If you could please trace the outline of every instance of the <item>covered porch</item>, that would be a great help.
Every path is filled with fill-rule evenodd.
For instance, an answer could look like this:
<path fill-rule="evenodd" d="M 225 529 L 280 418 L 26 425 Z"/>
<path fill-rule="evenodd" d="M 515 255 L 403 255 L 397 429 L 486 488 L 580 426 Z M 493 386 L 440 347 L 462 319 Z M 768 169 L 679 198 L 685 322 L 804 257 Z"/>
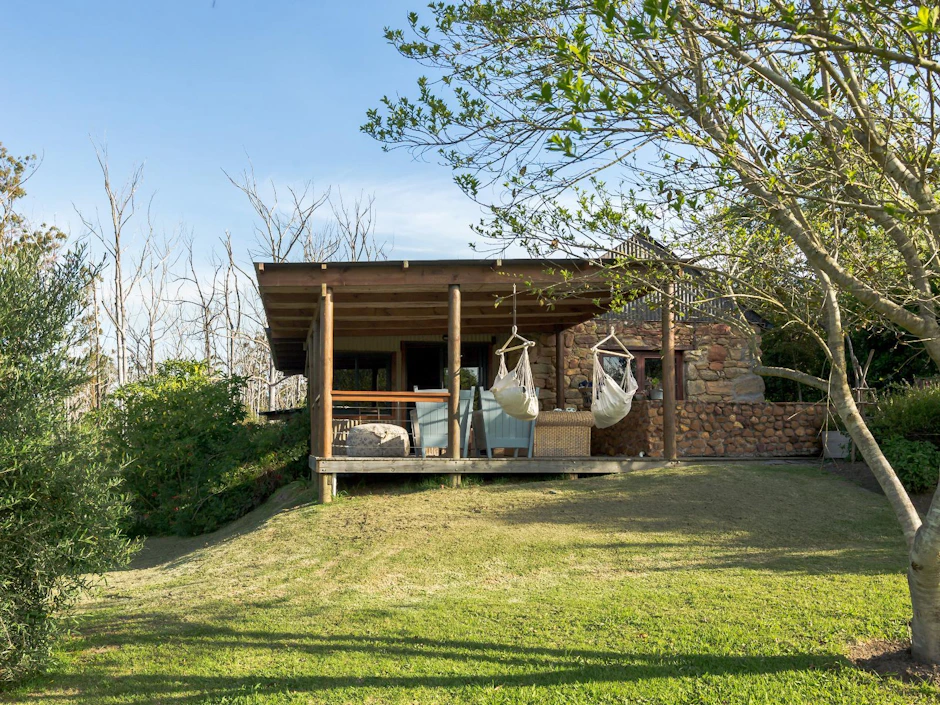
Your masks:
<path fill-rule="evenodd" d="M 590 458 L 589 450 L 574 457 L 531 458 L 461 457 L 459 402 L 462 377 L 484 389 L 491 384 L 496 371 L 495 345 L 508 337 L 514 318 L 522 335 L 554 334 L 555 398 L 542 399 L 543 407 L 565 409 L 565 330 L 605 313 L 611 303 L 611 286 L 602 268 L 588 260 L 525 260 L 512 260 L 256 264 L 256 275 L 269 326 L 268 333 L 276 367 L 286 373 L 307 376 L 311 424 L 310 466 L 317 477 L 320 501 L 331 501 L 338 473 L 421 473 L 448 474 L 455 485 L 463 474 L 510 473 L 559 473 L 564 475 L 621 472 L 650 462 L 626 458 Z M 438 457 L 369 458 L 347 457 L 336 452 L 337 430 L 366 408 L 379 420 L 405 425 L 407 409 L 418 402 L 447 403 L 447 445 Z M 664 296 L 662 327 L 665 461 L 676 458 L 675 421 L 675 353 L 672 299 Z M 512 302 L 514 284 L 517 290 L 514 313 Z"/>

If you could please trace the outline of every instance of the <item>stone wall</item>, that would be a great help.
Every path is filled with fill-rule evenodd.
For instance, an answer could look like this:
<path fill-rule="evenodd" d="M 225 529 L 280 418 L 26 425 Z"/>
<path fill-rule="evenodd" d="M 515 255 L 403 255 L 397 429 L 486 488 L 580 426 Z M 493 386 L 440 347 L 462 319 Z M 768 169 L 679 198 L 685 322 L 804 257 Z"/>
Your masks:
<path fill-rule="evenodd" d="M 728 325 L 716 323 L 678 324 L 676 331 L 676 348 L 682 350 L 683 395 L 686 400 L 708 402 L 752 402 L 763 401 L 764 384 L 762 379 L 751 371 L 752 360 L 747 340 L 735 334 Z M 584 409 L 583 397 L 577 386 L 584 381 L 591 382 L 593 373 L 593 356 L 589 349 L 608 333 L 611 321 L 595 320 L 580 325 L 564 332 L 566 350 L 565 367 L 565 405 Z M 540 336 L 530 354 L 535 385 L 539 387 L 543 410 L 555 408 L 555 336 L 549 334 Z M 661 323 L 655 322 L 614 322 L 616 334 L 629 349 L 661 349 Z"/>
<path fill-rule="evenodd" d="M 677 403 L 677 446 L 679 456 L 751 457 L 788 456 L 816 456 L 821 452 L 819 432 L 825 418 L 825 405 L 805 403 L 781 403 L 759 402 L 741 403 L 685 401 Z M 615 426 L 605 429 L 592 428 L 592 455 L 634 456 L 663 457 L 662 423 L 663 415 L 662 401 L 635 400 L 629 415 Z"/>

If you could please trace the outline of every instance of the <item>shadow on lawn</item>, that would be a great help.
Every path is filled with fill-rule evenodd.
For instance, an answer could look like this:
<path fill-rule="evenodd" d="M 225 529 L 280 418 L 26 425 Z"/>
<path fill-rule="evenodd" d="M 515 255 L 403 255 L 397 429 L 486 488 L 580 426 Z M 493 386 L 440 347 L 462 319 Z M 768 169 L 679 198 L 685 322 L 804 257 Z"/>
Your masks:
<path fill-rule="evenodd" d="M 81 675 L 58 675 L 44 681 L 61 695 L 39 692 L 23 696 L 23 702 L 46 702 L 78 696 L 96 702 L 131 694 L 145 702 L 186 703 L 252 694 L 302 693 L 350 688 L 395 689 L 422 688 L 448 689 L 549 686 L 627 682 L 676 677 L 759 675 L 793 671 L 839 670 L 852 665 L 846 658 L 835 654 L 735 655 L 623 653 L 590 649 L 568 649 L 463 640 L 439 640 L 408 636 L 321 635 L 233 630 L 221 626 L 167 621 L 167 615 L 143 615 L 133 625 L 139 629 L 152 619 L 159 631 L 148 635 L 111 632 L 110 639 L 91 638 L 97 645 L 89 648 L 103 654 L 116 647 L 114 636 L 131 638 L 135 646 L 151 641 L 185 649 L 189 660 L 199 662 L 199 650 L 228 651 L 276 652 L 282 661 L 291 655 L 303 657 L 289 662 L 293 671 L 304 664 L 312 672 L 285 676 L 267 676 L 261 668 L 249 675 L 209 675 L 180 673 L 119 675 L 104 662 L 95 665 L 102 670 L 98 678 L 90 668 Z M 352 671 L 366 662 L 382 673 L 342 674 L 343 662 L 330 663 L 329 658 L 367 656 L 354 662 Z M 418 659 L 426 660 L 416 674 L 413 665 Z M 241 659 L 235 654 L 229 662 L 234 663 Z"/>
<path fill-rule="evenodd" d="M 742 568 L 813 573 L 894 573 L 906 570 L 906 552 L 899 527 L 883 499 L 812 468 L 715 465 L 694 468 L 647 470 L 610 478 L 592 478 L 553 484 L 558 494 L 547 501 L 500 511 L 499 519 L 508 525 L 559 524 L 605 536 L 608 541 L 578 544 L 577 548 L 616 550 L 646 558 L 674 550 L 687 554 L 688 558 L 667 559 L 668 566 L 641 569 Z"/>
<path fill-rule="evenodd" d="M 146 538 L 141 549 L 126 568 L 128 570 L 144 570 L 160 566 L 172 568 L 186 563 L 192 556 L 198 550 L 230 541 L 257 529 L 277 514 L 305 506 L 313 501 L 312 491 L 305 482 L 295 481 L 277 490 L 263 505 L 212 533 L 189 537 L 167 536 L 154 536 Z"/>

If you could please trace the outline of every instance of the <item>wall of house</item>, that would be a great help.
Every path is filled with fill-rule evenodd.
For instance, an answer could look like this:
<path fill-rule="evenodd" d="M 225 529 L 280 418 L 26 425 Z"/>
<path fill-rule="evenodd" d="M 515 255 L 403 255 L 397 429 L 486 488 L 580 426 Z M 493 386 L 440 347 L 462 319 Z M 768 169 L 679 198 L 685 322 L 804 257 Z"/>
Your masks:
<path fill-rule="evenodd" d="M 677 403 L 677 448 L 680 456 L 753 457 L 788 456 L 817 456 L 821 451 L 819 432 L 825 420 L 826 408 L 821 404 L 754 402 L 743 403 L 723 402 L 683 401 Z M 634 401 L 630 412 L 620 423 L 606 429 L 592 428 L 592 455 L 663 457 L 662 427 L 663 423 L 662 401 Z"/>
<path fill-rule="evenodd" d="M 678 324 L 676 331 L 676 348 L 682 350 L 683 398 L 689 401 L 714 402 L 763 402 L 764 386 L 763 379 L 751 371 L 752 357 L 747 340 L 733 332 L 729 325 L 717 323 Z M 581 382 L 593 380 L 593 356 L 589 349 L 609 333 L 610 321 L 594 320 L 568 330 L 564 334 L 566 350 L 565 365 L 565 405 L 584 409 L 583 397 L 578 386 Z M 534 381 L 539 388 L 543 409 L 555 408 L 555 336 L 547 333 L 538 337 L 538 345 L 530 352 Z M 628 348 L 661 349 L 661 323 L 655 322 L 613 322 L 616 334 Z"/>

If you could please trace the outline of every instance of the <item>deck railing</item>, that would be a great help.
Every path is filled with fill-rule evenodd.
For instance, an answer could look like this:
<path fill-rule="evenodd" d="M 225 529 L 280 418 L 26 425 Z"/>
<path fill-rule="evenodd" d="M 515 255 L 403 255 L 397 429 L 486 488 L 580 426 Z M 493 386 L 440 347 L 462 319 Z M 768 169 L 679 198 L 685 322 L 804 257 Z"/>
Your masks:
<path fill-rule="evenodd" d="M 351 428 L 364 423 L 390 423 L 408 429 L 410 436 L 413 432 L 412 421 L 409 415 L 409 405 L 418 402 L 446 402 L 451 395 L 447 392 L 429 392 L 332 390 L 333 410 L 333 438 L 332 451 L 334 455 L 342 456 L 346 454 L 348 433 Z"/>

